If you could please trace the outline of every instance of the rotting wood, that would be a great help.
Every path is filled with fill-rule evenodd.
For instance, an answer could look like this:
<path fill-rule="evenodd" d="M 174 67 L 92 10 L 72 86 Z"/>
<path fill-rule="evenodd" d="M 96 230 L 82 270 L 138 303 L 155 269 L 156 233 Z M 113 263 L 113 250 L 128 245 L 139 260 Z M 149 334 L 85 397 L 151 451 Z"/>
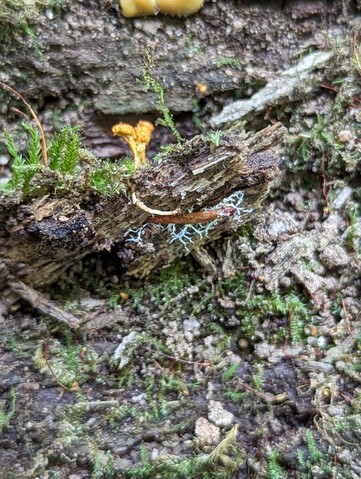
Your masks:
<path fill-rule="evenodd" d="M 170 242 L 169 234 L 159 225 L 151 225 L 138 243 L 129 241 L 129 230 L 138 231 L 147 222 L 148 214 L 132 205 L 130 192 L 125 183 L 120 193 L 111 197 L 104 197 L 88 191 L 83 194 L 77 190 L 61 197 L 54 195 L 22 201 L 19 196 L 1 198 L 0 211 L 0 245 L 2 249 L 0 263 L 2 274 L 0 288 L 10 281 L 17 281 L 20 277 L 22 282 L 34 288 L 54 282 L 71 265 L 86 255 L 115 246 L 120 260 L 119 267 L 132 274 L 146 273 L 156 266 L 167 262 L 219 237 L 222 232 L 235 230 L 239 225 L 225 218 L 190 245 L 187 249 L 177 241 Z M 254 134 L 246 134 L 239 124 L 222 134 L 218 147 L 205 137 L 198 136 L 175 147 L 162 163 L 138 170 L 131 179 L 131 186 L 144 204 L 161 210 L 200 211 L 216 205 L 235 194 L 243 196 L 241 221 L 247 221 L 253 217 L 267 190 L 270 182 L 278 173 L 278 148 L 284 137 L 285 128 L 278 123 Z"/>

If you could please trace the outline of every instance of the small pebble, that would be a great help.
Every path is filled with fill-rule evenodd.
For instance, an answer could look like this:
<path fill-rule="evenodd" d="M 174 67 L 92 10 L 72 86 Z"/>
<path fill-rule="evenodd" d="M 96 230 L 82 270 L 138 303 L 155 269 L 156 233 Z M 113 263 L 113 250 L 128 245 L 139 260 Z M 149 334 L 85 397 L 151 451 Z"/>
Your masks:
<path fill-rule="evenodd" d="M 226 427 L 231 425 L 234 421 L 234 417 L 232 413 L 223 408 L 222 402 L 210 400 L 209 405 L 209 410 L 208 417 L 209 421 L 213 422 L 217 426 L 222 427 Z"/>
<path fill-rule="evenodd" d="M 195 426 L 195 435 L 198 439 L 201 445 L 207 445 L 216 444 L 220 441 L 221 437 L 220 429 L 214 425 L 205 418 L 201 417 L 196 420 Z"/>
<path fill-rule="evenodd" d="M 154 461 L 158 458 L 159 454 L 159 450 L 155 448 L 151 451 L 150 457 L 150 461 Z"/>
<path fill-rule="evenodd" d="M 247 349 L 249 347 L 249 343 L 247 339 L 245 338 L 240 338 L 238 341 L 238 345 L 240 349 Z"/>
<path fill-rule="evenodd" d="M 355 137 L 354 133 L 350 130 L 344 129 L 346 130 L 343 130 L 339 131 L 338 136 L 338 140 L 343 143 L 346 143 L 350 141 Z"/>
<path fill-rule="evenodd" d="M 329 338 L 328 338 L 324 336 L 321 336 L 317 339 L 316 343 L 318 348 L 323 349 L 325 349 L 329 344 Z"/>

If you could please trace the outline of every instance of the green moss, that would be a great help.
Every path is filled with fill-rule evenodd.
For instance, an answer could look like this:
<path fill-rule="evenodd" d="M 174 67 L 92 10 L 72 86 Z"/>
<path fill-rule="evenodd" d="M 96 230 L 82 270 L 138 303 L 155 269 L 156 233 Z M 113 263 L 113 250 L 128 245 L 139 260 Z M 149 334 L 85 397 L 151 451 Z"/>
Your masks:
<path fill-rule="evenodd" d="M 313 478 L 316 471 L 322 471 L 323 475 L 322 477 L 334 477 L 334 473 L 339 474 L 342 471 L 338 471 L 338 465 L 334 466 L 334 459 L 332 454 L 325 454 L 319 449 L 312 431 L 308 429 L 305 433 L 305 438 L 307 450 L 306 452 L 300 449 L 297 452 L 297 458 L 302 471 L 301 479 L 309 479 Z"/>
<path fill-rule="evenodd" d="M 244 68 L 242 64 L 237 58 L 233 57 L 221 57 L 217 62 L 217 68 L 221 68 L 225 66 L 231 67 L 238 70 L 242 71 Z"/>
<path fill-rule="evenodd" d="M 98 368 L 98 356 L 96 352 L 89 347 L 75 341 L 69 332 L 65 332 L 64 337 L 61 341 L 53 339 L 49 344 L 40 341 L 34 355 L 33 360 L 35 367 L 48 376 L 53 378 L 57 382 L 63 385 L 67 388 L 75 391 L 77 385 L 81 384 L 94 375 Z"/>
<path fill-rule="evenodd" d="M 145 289 L 142 287 L 138 289 L 134 288 L 135 289 L 126 288 L 126 292 L 129 294 L 133 307 L 137 308 L 141 301 L 146 298 L 154 300 L 156 304 L 168 301 L 176 296 L 184 290 L 188 286 L 192 285 L 197 279 L 197 277 L 193 266 L 190 261 L 185 261 L 181 259 L 176 259 L 170 266 L 152 274 L 149 281 L 149 286 Z"/>
<path fill-rule="evenodd" d="M 249 294 L 249 286 L 241 273 L 232 278 L 221 281 L 217 283 L 218 294 L 226 296 L 232 299 L 237 299 L 239 306 L 236 311 L 236 315 L 241 321 L 239 329 L 243 336 L 251 340 L 262 323 L 267 318 L 275 318 L 285 316 L 289 319 L 291 335 L 293 342 L 302 343 L 305 339 L 305 335 L 303 331 L 304 326 L 310 318 L 312 313 L 307 307 L 298 294 L 291 292 L 284 293 L 270 292 L 266 291 L 261 294 Z M 214 308 L 219 311 L 219 306 L 214 302 Z M 284 331 L 282 330 L 282 337 L 284 337 Z"/>
<path fill-rule="evenodd" d="M 76 126 L 67 126 L 53 136 L 48 150 L 49 168 L 44 167 L 42 160 L 40 137 L 38 130 L 28 123 L 22 123 L 29 136 L 28 146 L 25 154 L 18 153 L 14 140 L 8 132 L 4 132 L 5 143 L 8 151 L 13 160 L 12 167 L 12 177 L 6 183 L 1 185 L 0 189 L 10 194 L 20 190 L 24 196 L 35 196 L 49 192 L 59 194 L 64 194 L 68 192 L 93 190 L 103 195 L 113 195 L 125 189 L 125 180 L 134 173 L 134 162 L 126 158 L 122 163 L 117 164 L 107 160 L 99 160 L 90 152 L 83 148 L 80 128 Z"/>
<path fill-rule="evenodd" d="M 231 479 L 238 469 L 240 464 L 243 460 L 236 442 L 237 431 L 237 427 L 233 427 L 224 438 L 209 454 L 201 453 L 192 457 L 181 459 L 175 456 L 162 456 L 157 460 L 151 462 L 146 446 L 142 445 L 140 449 L 140 464 L 125 471 L 125 477 L 135 479 L 152 479 L 158 477 L 165 479 Z"/>
<path fill-rule="evenodd" d="M 163 118 L 157 120 L 157 123 L 162 125 L 170 129 L 174 137 L 179 145 L 183 140 L 176 127 L 171 113 L 165 102 L 164 93 L 164 89 L 158 80 L 154 77 L 152 72 L 153 66 L 153 61 L 150 49 L 147 49 L 144 61 L 143 75 L 144 83 L 144 88 L 145 92 L 152 90 L 157 94 L 157 99 L 156 103 L 157 109 L 162 115 Z"/>
<path fill-rule="evenodd" d="M 43 58 L 43 52 L 36 35 L 34 31 L 29 25 L 25 19 L 21 24 L 21 28 L 22 28 L 29 39 L 31 48 L 33 48 L 38 57 L 41 59 Z"/>
<path fill-rule="evenodd" d="M 188 34 L 184 39 L 184 42 L 186 47 L 188 51 L 191 55 L 195 55 L 200 53 L 200 47 L 195 44 L 193 38 L 194 38 L 192 34 Z"/>
<path fill-rule="evenodd" d="M 263 374 L 264 368 L 262 363 L 257 363 L 253 365 L 252 370 L 253 368 L 252 381 L 252 386 L 253 386 L 255 390 L 261 391 L 263 386 Z"/>
<path fill-rule="evenodd" d="M 285 473 L 280 465 L 278 461 L 278 453 L 277 451 L 273 451 L 268 455 L 267 464 L 267 478 L 270 479 L 285 479 L 286 477 Z"/>
<path fill-rule="evenodd" d="M 102 162 L 98 161 L 97 163 L 99 166 L 93 169 L 90 176 L 90 187 L 102 195 L 113 195 L 124 189 L 124 181 L 132 175 L 135 170 L 134 166 L 134 162 L 130 160 L 126 160 L 120 164 L 116 164 L 107 160 L 103 160 Z"/>
<path fill-rule="evenodd" d="M 29 194 L 31 190 L 30 183 L 35 174 L 42 169 L 41 158 L 40 139 L 38 131 L 30 124 L 26 123 L 22 123 L 22 125 L 29 134 L 28 150 L 25 156 L 21 155 L 17 150 L 15 143 L 11 135 L 6 130 L 4 133 L 5 142 L 7 149 L 13 160 L 13 173 L 11 179 L 6 183 L 1 185 L 0 189 L 10 192 L 14 190 L 22 190 L 24 194 Z"/>
<path fill-rule="evenodd" d="M 359 202 L 349 201 L 346 206 L 345 211 L 348 219 L 349 225 L 346 231 L 346 242 L 349 247 L 356 252 L 357 256 L 361 256 L 361 243 L 360 238 L 361 234 L 359 225 L 358 224 L 358 218 L 359 220 L 361 210 Z"/>
<path fill-rule="evenodd" d="M 167 144 L 161 146 L 159 151 L 155 157 L 153 158 L 153 162 L 156 163 L 160 163 L 176 148 L 176 145 L 172 144 Z"/>
<path fill-rule="evenodd" d="M 314 123 L 312 127 L 306 127 L 301 130 L 302 126 L 296 124 L 300 130 L 298 134 L 289 138 L 290 145 L 289 158 L 286 163 L 289 171 L 295 173 L 301 171 L 305 173 L 311 169 L 314 173 L 318 172 L 323 178 L 333 178 L 346 175 L 355 176 L 356 172 L 360 170 L 360 163 L 358 150 L 351 143 L 340 141 L 339 137 L 339 133 L 344 130 L 349 130 L 353 135 L 355 141 L 359 134 L 359 126 L 350 116 L 348 112 L 352 98 L 344 98 L 343 89 L 337 87 L 335 91 L 338 91 L 331 108 L 324 113 L 316 115 L 314 119 Z"/>
<path fill-rule="evenodd" d="M 10 392 L 10 406 L 7 412 L 0 406 L 0 434 L 2 433 L 3 429 L 7 428 L 9 424 L 12 417 L 14 416 L 16 408 L 16 395 L 15 390 L 11 389 Z"/>
<path fill-rule="evenodd" d="M 223 375 L 223 380 L 224 382 L 228 381 L 233 378 L 240 364 L 236 363 L 234 364 L 233 364 L 227 369 Z"/>
<path fill-rule="evenodd" d="M 212 146 L 217 147 L 219 146 L 222 134 L 222 131 L 218 130 L 214 131 L 209 131 L 206 136 L 206 137 L 210 142 Z"/>
<path fill-rule="evenodd" d="M 126 405 L 121 405 L 123 406 L 115 407 L 111 408 L 105 419 L 111 430 L 115 430 L 118 429 L 123 421 L 129 418 L 136 419 L 143 417 L 143 411 L 132 406 Z"/>
<path fill-rule="evenodd" d="M 60 132 L 56 134 L 51 142 L 48 153 L 49 157 L 49 165 L 52 170 L 62 173 L 67 173 L 71 175 L 74 175 L 78 166 L 79 156 L 79 152 L 82 142 L 80 134 L 80 128 L 76 126 L 75 127 L 65 126 Z"/>
<path fill-rule="evenodd" d="M 111 451 L 104 452 L 100 450 L 97 444 L 94 440 L 88 439 L 90 457 L 92 465 L 91 479 L 105 479 L 115 477 L 116 472 L 115 471 L 113 463 L 113 459 Z"/>

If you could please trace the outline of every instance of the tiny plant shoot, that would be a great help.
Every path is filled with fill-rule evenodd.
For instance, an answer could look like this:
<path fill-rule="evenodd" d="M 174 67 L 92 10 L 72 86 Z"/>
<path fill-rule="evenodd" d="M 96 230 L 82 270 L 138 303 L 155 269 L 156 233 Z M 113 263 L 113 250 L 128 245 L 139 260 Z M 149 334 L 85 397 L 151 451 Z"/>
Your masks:
<path fill-rule="evenodd" d="M 164 96 L 164 90 L 162 86 L 159 82 L 153 75 L 152 71 L 154 66 L 153 61 L 152 55 L 150 49 L 148 48 L 145 55 L 143 71 L 144 87 L 145 93 L 151 89 L 156 93 L 158 97 L 156 103 L 157 109 L 162 115 L 164 119 L 156 121 L 164 126 L 169 128 L 172 132 L 178 144 L 182 143 L 182 138 L 177 129 L 174 122 L 172 115 L 169 110 L 165 103 Z"/>

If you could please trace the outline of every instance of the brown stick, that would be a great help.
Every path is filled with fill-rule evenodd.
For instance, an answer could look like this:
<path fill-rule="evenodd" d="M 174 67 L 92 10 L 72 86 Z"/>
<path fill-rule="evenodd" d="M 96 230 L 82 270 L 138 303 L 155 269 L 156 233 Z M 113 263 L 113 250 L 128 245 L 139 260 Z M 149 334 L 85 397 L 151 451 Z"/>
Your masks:
<path fill-rule="evenodd" d="M 33 307 L 43 314 L 48 316 L 55 320 L 67 324 L 71 329 L 76 329 L 80 326 L 78 319 L 70 313 L 64 311 L 55 305 L 53 301 L 49 300 L 42 294 L 36 291 L 30 287 L 19 281 L 15 282 L 10 282 L 9 287 L 23 299 L 30 303 Z"/>
<path fill-rule="evenodd" d="M 235 208 L 230 206 L 212 210 L 206 210 L 197 212 L 193 212 L 180 214 L 176 214 L 153 217 L 146 220 L 150 223 L 163 224 L 179 224 L 179 225 L 203 223 L 208 223 L 217 219 L 222 218 L 233 216 L 235 213 Z"/>
<path fill-rule="evenodd" d="M 72 388 L 70 388 L 63 384 L 58 378 L 53 369 L 51 364 L 48 359 L 49 355 L 49 346 L 50 338 L 48 337 L 43 346 L 43 356 L 49 370 L 52 375 L 59 386 L 65 390 L 69 392 L 74 392 L 78 390 L 78 383 L 74 381 Z"/>

